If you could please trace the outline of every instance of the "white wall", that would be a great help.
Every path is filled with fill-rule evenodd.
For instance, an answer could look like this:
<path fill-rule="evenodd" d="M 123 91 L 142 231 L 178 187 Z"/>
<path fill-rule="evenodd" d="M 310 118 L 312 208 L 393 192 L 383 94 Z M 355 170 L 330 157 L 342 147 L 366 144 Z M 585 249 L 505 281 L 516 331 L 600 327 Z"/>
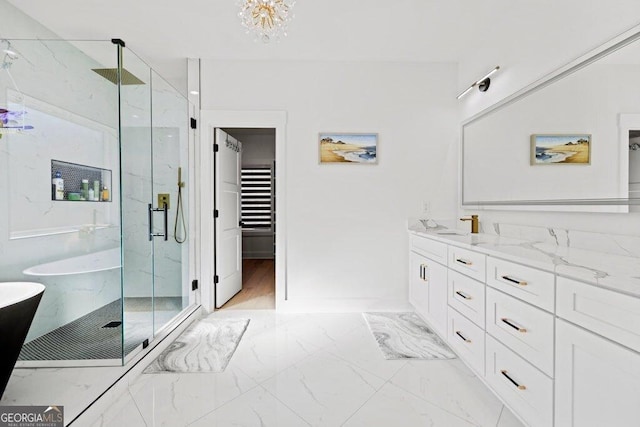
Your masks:
<path fill-rule="evenodd" d="M 236 137 L 232 131 L 228 133 L 238 139 L 242 142 L 242 166 L 254 166 L 271 165 L 275 158 L 275 132 L 271 135 L 267 135 L 259 133 L 253 134 L 244 134 Z"/>
<path fill-rule="evenodd" d="M 434 215 L 449 216 L 455 214 L 457 110 L 455 96 L 457 70 L 454 64 L 380 63 L 374 62 L 256 62 L 203 60 L 202 67 L 202 110 L 286 110 L 288 115 L 286 139 L 286 184 L 287 204 L 287 280 L 289 301 L 321 309 L 329 309 L 338 305 L 354 308 L 384 308 L 406 303 L 408 258 L 406 227 L 406 217 L 420 213 L 423 201 L 430 201 Z M 323 131 L 375 132 L 379 134 L 378 165 L 319 165 L 318 133 Z"/>
<path fill-rule="evenodd" d="M 541 0 L 533 7 L 517 2 L 488 5 L 494 12 L 493 22 L 489 21 L 476 29 L 478 44 L 466 52 L 459 60 L 458 93 L 499 64 L 502 68 L 492 79 L 491 87 L 487 93 L 480 93 L 475 89 L 460 102 L 462 120 L 470 117 L 564 65 L 574 60 L 640 23 L 640 2 L 633 0 L 616 0 L 611 2 L 593 1 L 587 2 L 574 0 L 561 2 Z M 574 16 L 567 20 L 568 11 Z M 554 13 L 558 8 L 562 13 Z"/>

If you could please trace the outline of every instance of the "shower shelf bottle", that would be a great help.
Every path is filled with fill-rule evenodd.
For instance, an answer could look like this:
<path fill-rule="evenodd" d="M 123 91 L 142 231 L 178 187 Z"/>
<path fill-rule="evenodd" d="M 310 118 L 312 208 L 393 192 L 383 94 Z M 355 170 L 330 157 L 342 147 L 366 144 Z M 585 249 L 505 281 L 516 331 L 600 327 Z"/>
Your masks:
<path fill-rule="evenodd" d="M 82 182 L 81 191 L 81 200 L 89 200 L 89 193 L 88 189 L 89 189 L 88 183 L 88 179 L 82 179 L 81 184 Z"/>
<path fill-rule="evenodd" d="M 52 184 L 55 188 L 54 193 L 55 200 L 63 200 L 64 198 L 64 181 L 62 178 L 61 172 L 60 171 L 56 171 L 55 176 L 56 177 L 52 179 Z"/>

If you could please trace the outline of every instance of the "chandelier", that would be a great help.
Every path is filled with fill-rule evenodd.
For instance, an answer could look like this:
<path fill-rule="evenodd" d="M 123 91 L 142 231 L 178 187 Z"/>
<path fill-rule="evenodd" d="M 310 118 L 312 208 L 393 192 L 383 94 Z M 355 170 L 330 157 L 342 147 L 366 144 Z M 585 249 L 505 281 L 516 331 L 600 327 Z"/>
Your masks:
<path fill-rule="evenodd" d="M 292 10 L 296 0 L 238 0 L 240 11 L 238 15 L 241 20 L 243 26 L 247 29 L 247 33 L 254 33 L 256 40 L 261 40 L 266 43 L 272 40 L 280 40 L 280 35 L 287 36 L 286 28 L 289 22 L 293 17 Z"/>

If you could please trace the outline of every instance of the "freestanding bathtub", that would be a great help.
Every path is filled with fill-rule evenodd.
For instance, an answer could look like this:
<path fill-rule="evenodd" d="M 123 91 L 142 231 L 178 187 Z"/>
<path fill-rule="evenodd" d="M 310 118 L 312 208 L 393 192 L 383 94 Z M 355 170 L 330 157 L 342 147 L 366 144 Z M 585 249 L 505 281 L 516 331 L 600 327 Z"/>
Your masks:
<path fill-rule="evenodd" d="M 45 288 L 42 284 L 31 282 L 0 282 L 0 399 L 1 399 L 25 340 Z"/>

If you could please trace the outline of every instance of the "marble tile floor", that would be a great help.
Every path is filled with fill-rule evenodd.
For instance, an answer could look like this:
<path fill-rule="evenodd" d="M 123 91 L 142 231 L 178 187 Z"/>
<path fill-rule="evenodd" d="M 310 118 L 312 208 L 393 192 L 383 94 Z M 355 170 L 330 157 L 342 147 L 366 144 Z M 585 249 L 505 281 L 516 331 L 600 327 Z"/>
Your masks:
<path fill-rule="evenodd" d="M 244 317 L 252 320 L 225 372 L 151 375 L 142 375 L 130 383 L 125 393 L 90 426 L 307 426 L 444 426 L 480 426 L 515 427 L 523 426 L 460 360 L 385 360 L 360 313 L 315 314 L 293 314 L 262 310 L 248 311 L 228 310 L 215 312 L 210 317 Z"/>

